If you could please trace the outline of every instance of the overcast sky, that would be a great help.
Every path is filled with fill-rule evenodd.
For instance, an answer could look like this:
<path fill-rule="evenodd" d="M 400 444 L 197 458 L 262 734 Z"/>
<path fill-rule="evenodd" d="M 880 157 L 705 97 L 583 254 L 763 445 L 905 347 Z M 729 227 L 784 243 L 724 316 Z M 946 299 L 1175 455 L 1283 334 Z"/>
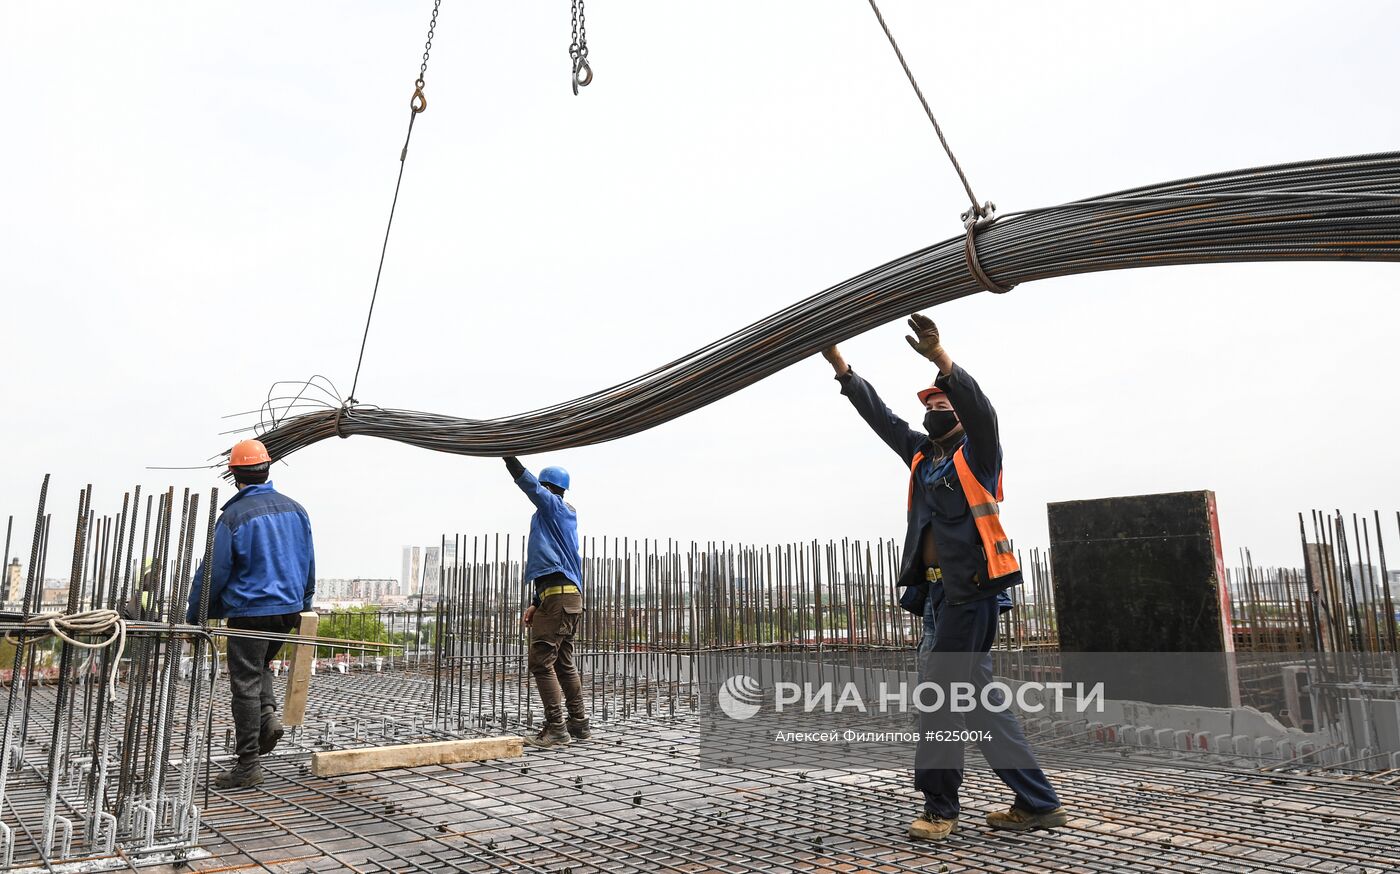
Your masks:
<path fill-rule="evenodd" d="M 476 418 L 523 412 L 623 381 L 855 273 L 958 233 L 963 195 L 865 0 L 591 0 L 586 17 L 596 81 L 577 98 L 569 90 L 569 4 L 444 1 L 428 76 L 429 110 L 418 119 L 358 395 L 362 402 Z M 14 513 L 24 557 L 41 475 L 51 471 L 59 562 L 81 486 L 94 483 L 98 510 L 115 513 L 125 487 L 220 486 L 214 473 L 150 471 L 146 466 L 197 464 L 230 445 L 224 415 L 257 408 L 273 381 L 325 374 L 349 391 L 431 3 L 10 3 L 0 4 L 0 275 L 5 426 L 0 435 L 0 514 Z M 1395 368 L 1400 266 L 1287 263 L 1143 269 L 1038 282 L 932 309 L 952 356 L 977 377 L 999 410 L 1006 461 L 1004 522 L 1019 546 L 1045 545 L 1047 501 L 1212 488 L 1218 495 L 1227 562 L 1245 545 L 1264 563 L 1299 564 L 1296 512 L 1314 507 L 1389 513 L 1388 544 L 1398 551 Z M 883 0 L 883 9 L 979 194 L 1012 211 L 1213 171 L 1400 147 L 1394 90 L 1400 6 L 1381 2 L 963 3 Z M 628 440 L 523 460 L 569 467 L 585 535 L 778 542 L 802 539 L 903 537 L 906 469 L 865 427 L 817 356 L 733 397 Z M 398 576 L 401 544 L 435 542 L 441 532 L 524 531 L 531 508 L 497 460 L 460 458 L 360 437 L 318 444 L 275 469 L 274 483 L 310 510 L 322 576 Z M 931 368 L 906 347 L 899 322 L 843 343 L 846 358 L 912 421 Z"/>

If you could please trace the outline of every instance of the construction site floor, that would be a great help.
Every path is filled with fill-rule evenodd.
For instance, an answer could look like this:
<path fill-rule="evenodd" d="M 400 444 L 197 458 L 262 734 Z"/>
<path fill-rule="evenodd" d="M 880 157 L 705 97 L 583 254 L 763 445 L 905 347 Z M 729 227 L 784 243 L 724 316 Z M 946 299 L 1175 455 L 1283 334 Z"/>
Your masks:
<path fill-rule="evenodd" d="M 1179 871 L 1384 872 L 1400 867 L 1400 787 L 1373 777 L 1284 773 L 1184 762 L 1130 763 L 1102 750 L 1080 750 L 1045 740 L 1040 757 L 1073 816 L 1068 828 L 1027 834 L 993 832 L 982 817 L 1010 803 L 1007 791 L 975 754 L 970 755 L 959 829 L 938 846 L 910 842 L 904 830 L 921 805 L 907 769 L 800 770 L 798 760 L 759 770 L 709 766 L 698 754 L 699 718 L 691 716 L 634 719 L 598 726 L 594 739 L 557 750 L 530 750 L 521 758 L 323 778 L 309 776 L 308 753 L 294 748 L 266 760 L 267 781 L 255 789 L 211 794 L 205 817 L 204 857 L 189 863 L 197 871 L 524 872 L 583 874 L 587 872 L 1038 872 Z M 338 683 L 322 682 L 317 689 L 324 697 Z"/>

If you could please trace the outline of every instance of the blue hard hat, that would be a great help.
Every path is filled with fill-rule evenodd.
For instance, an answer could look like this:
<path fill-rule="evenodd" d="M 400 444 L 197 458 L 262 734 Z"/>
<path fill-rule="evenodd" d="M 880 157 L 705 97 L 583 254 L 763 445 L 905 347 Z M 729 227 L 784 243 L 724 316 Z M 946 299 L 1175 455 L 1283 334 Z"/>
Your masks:
<path fill-rule="evenodd" d="M 543 469 L 540 473 L 538 478 L 541 483 L 553 485 L 565 490 L 568 490 L 570 486 L 570 477 L 568 472 L 564 468 L 555 466 L 550 466 Z"/>

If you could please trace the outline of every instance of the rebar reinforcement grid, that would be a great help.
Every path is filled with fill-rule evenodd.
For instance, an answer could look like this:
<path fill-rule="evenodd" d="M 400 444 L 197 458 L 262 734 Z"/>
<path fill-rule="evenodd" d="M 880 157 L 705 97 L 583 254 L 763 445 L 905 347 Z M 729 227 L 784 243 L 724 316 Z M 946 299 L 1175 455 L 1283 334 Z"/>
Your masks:
<path fill-rule="evenodd" d="M 896 543 L 853 541 L 756 546 L 740 544 L 585 538 L 582 552 L 586 609 L 574 644 L 593 716 L 604 719 L 674 714 L 695 705 L 694 657 L 702 653 L 739 650 L 825 653 L 864 667 L 901 668 L 922 634 L 921 621 L 898 606 L 894 583 L 899 557 Z M 460 535 L 442 539 L 439 553 L 454 557 L 440 566 L 439 579 L 422 593 L 415 616 L 371 610 L 347 616 L 345 636 L 368 631 L 374 640 L 395 638 L 394 628 L 415 629 L 407 658 L 428 647 L 433 669 L 434 726 L 492 726 L 509 731 L 534 724 L 537 715 L 528 688 L 526 632 L 519 619 L 528 597 L 521 583 L 521 537 Z M 1047 556 L 1034 549 L 1023 557 L 1028 579 L 1020 595 L 1023 609 L 1003 615 L 999 653 L 1010 669 L 1028 653 L 1053 648 L 1053 605 Z"/>
<path fill-rule="evenodd" d="M 906 770 L 853 751 L 842 769 L 815 769 L 795 746 L 791 757 L 760 770 L 719 767 L 696 752 L 700 720 L 694 714 L 599 723 L 595 740 L 512 760 L 381 772 L 327 779 L 309 776 L 306 756 L 317 749 L 460 736 L 427 727 L 432 672 L 425 668 L 370 676 L 333 673 L 318 677 L 306 726 L 264 760 L 267 782 L 253 790 L 211 794 L 203 816 L 201 848 L 211 856 L 190 861 L 191 870 L 362 871 L 791 871 L 977 871 L 1000 861 L 1000 870 L 1051 871 L 1383 871 L 1400 848 L 1400 773 L 1368 778 L 1255 770 L 1247 758 L 1165 759 L 1165 752 L 1103 746 L 1088 751 L 1074 738 L 1034 732 L 1030 740 L 1075 817 L 1070 829 L 1027 837 L 992 833 L 980 824 L 981 813 L 1006 804 L 1005 789 L 975 757 L 970 760 L 963 823 L 951 843 L 933 849 L 906 842 L 902 831 L 919 807 Z M 228 715 L 216 710 L 215 737 L 228 736 Z M 227 749 L 218 749 L 215 768 L 232 765 Z M 393 719 L 390 735 L 380 737 L 385 715 Z"/>
<path fill-rule="evenodd" d="M 804 653 L 821 662 L 874 670 L 906 670 L 922 632 L 922 621 L 899 608 L 894 582 L 899 556 L 894 542 L 831 541 L 774 546 L 587 538 L 582 543 L 586 610 L 575 643 L 594 717 L 673 714 L 695 702 L 694 658 L 716 652 Z M 1387 576 L 1381 525 L 1353 518 L 1350 538 L 1340 514 L 1333 518 L 1314 513 L 1318 543 L 1302 542 L 1308 569 L 1259 571 L 1244 552 L 1241 568 L 1230 575 L 1232 626 L 1243 703 L 1284 718 L 1283 667 L 1305 667 L 1313 697 L 1305 728 L 1341 731 L 1355 754 L 1372 746 L 1342 714 L 1348 699 L 1363 705 L 1400 698 L 1400 659 L 1394 646 L 1396 621 Z M 385 627 L 416 628 L 416 641 L 431 650 L 435 726 L 489 726 L 512 731 L 535 724 L 535 705 L 527 692 L 526 633 L 519 618 L 528 596 L 520 582 L 522 537 L 460 535 L 441 539 L 438 579 L 424 585 L 416 617 L 362 613 L 379 640 Z M 1038 549 L 1020 554 L 1027 582 L 1014 593 L 1019 608 L 1003 615 L 994 652 L 997 675 L 1019 680 L 1058 678 L 1060 665 L 1049 557 Z"/>
<path fill-rule="evenodd" d="M 212 640 L 203 628 L 175 625 L 182 618 L 194 557 L 201 496 L 184 491 L 176 529 L 175 492 L 169 488 L 157 502 L 149 495 L 140 524 L 140 488 L 123 496 L 120 512 L 113 517 L 95 514 L 91 485 L 80 492 L 65 601 L 57 610 L 44 607 L 43 590 L 52 519 L 46 510 L 49 478 L 45 477 L 40 492 L 27 578 L 18 612 L 1 620 L 10 667 L 6 680 L 0 779 L 0 867 L 32 860 L 45 863 L 115 852 L 123 844 L 141 851 L 182 850 L 198 843 L 199 816 L 193 767 L 174 768 L 201 758 L 210 707 L 204 670 L 192 670 L 188 683 L 178 681 L 183 644 L 191 645 L 190 665 L 214 664 Z M 216 489 L 209 497 L 204 555 L 211 551 Z M 135 607 L 130 626 L 122 616 L 132 593 Z M 138 524 L 142 529 L 139 559 L 134 558 Z"/>
<path fill-rule="evenodd" d="M 110 854 L 179 856 L 199 842 L 200 807 L 197 787 L 212 739 L 209 728 L 216 699 L 208 693 L 219 663 L 220 636 L 258 634 L 208 626 L 209 563 L 219 490 L 212 490 L 206 503 L 186 489 L 178 503 L 173 487 L 142 505 L 140 487 L 123 496 L 119 513 L 100 517 L 94 509 L 91 485 L 79 492 L 69 575 L 53 601 L 43 597 L 53 523 L 46 476 L 41 487 L 25 583 L 12 612 L 0 616 L 0 654 L 8 666 L 0 675 L 0 870 L 18 864 L 48 864 Z M 204 557 L 203 597 L 194 608 L 197 624 L 185 624 L 187 600 L 199 555 Z M 395 733 L 413 726 L 392 724 Z"/>
<path fill-rule="evenodd" d="M 1241 762 L 1141 762 L 1126 768 L 1118 747 L 1087 753 L 1070 739 L 1032 734 L 1039 756 L 1073 816 L 1069 829 L 1025 835 L 991 832 L 981 822 L 982 814 L 1010 803 L 1006 790 L 975 756 L 969 763 L 961 827 L 949 842 L 935 847 L 908 842 L 903 832 L 921 805 L 906 769 L 862 759 L 858 749 L 843 769 L 812 769 L 796 745 L 790 759 L 759 770 L 718 767 L 698 754 L 699 717 L 680 715 L 597 724 L 595 739 L 557 750 L 530 752 L 518 759 L 375 772 L 327 779 L 309 776 L 304 749 L 289 747 L 266 760 L 267 782 L 253 790 L 213 794 L 205 814 L 202 848 L 212 855 L 189 864 L 200 871 L 519 872 L 727 872 L 1146 871 L 1386 871 L 1400 855 L 1400 791 L 1393 776 L 1365 779 L 1258 771 Z M 371 705 L 355 687 L 364 677 L 332 675 L 317 682 L 317 699 L 340 714 Z M 395 702 L 394 685 L 404 684 L 404 700 L 426 707 L 428 675 L 413 671 L 375 676 L 377 704 Z"/>
<path fill-rule="evenodd" d="M 199 495 L 186 495 L 177 527 L 174 490 L 167 490 L 141 533 L 140 559 L 134 559 L 140 492 L 125 496 L 119 516 L 97 517 L 87 488 L 80 495 L 73 570 L 62 611 L 116 604 L 149 589 L 151 601 L 138 600 L 126 661 L 117 665 L 117 697 L 105 697 L 112 650 L 77 651 L 64 668 L 66 645 L 32 642 L 16 649 L 4 721 L 12 768 L 0 775 L 0 803 L 17 865 L 108 856 L 134 864 L 165 850 L 183 854 L 209 839 L 194 798 L 207 744 L 217 769 L 231 759 L 232 729 L 224 707 L 208 708 L 230 697 L 224 679 L 208 688 L 212 659 L 180 658 L 179 641 L 200 629 L 178 624 L 194 563 Z M 585 576 L 590 608 L 579 638 L 590 712 L 603 730 L 627 735 L 680 728 L 693 734 L 697 704 L 693 658 L 702 653 L 799 652 L 836 664 L 879 670 L 905 670 L 920 629 L 894 602 L 892 576 L 898 557 L 894 543 L 813 542 L 776 547 L 585 540 Z M 299 764 L 315 750 L 520 731 L 536 723 L 536 705 L 524 666 L 518 538 L 459 538 L 414 612 L 352 614 L 341 637 L 413 641 L 406 654 L 383 654 L 327 640 L 305 724 L 292 730 L 273 762 Z M 1244 553 L 1233 608 L 1259 650 L 1270 648 L 1258 628 L 1298 626 L 1298 638 L 1331 640 L 1328 662 L 1317 658 L 1323 706 L 1358 694 L 1354 683 L 1330 682 L 1328 672 L 1387 665 L 1361 656 L 1383 651 L 1394 632 L 1389 594 L 1380 519 L 1362 520 L 1314 513 L 1304 572 L 1258 572 Z M 999 675 L 1055 668 L 1053 590 L 1045 554 L 1030 551 L 1020 609 L 1004 618 L 997 658 Z M 1301 761 L 1200 754 L 1195 762 L 1227 770 L 1252 766 L 1319 777 L 1358 763 L 1348 757 Z M 1036 741 L 1066 769 L 1101 770 L 1105 743 L 1084 749 L 1084 732 L 1055 730 Z M 46 559 L 51 521 L 41 498 L 24 609 L 33 614 Z M 1132 749 L 1132 755 L 1175 773 L 1184 767 L 1174 752 Z M 1298 577 L 1308 580 L 1291 613 L 1280 612 L 1281 592 L 1299 596 Z M 889 768 L 869 762 L 862 773 Z M 1282 658 L 1297 656 L 1284 644 Z"/>

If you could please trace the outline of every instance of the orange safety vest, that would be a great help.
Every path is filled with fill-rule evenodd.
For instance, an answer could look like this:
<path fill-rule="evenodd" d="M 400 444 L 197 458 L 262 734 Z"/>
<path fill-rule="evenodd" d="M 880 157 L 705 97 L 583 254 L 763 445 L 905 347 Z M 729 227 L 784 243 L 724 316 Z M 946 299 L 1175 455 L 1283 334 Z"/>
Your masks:
<path fill-rule="evenodd" d="M 963 447 L 959 447 L 954 456 L 954 465 L 980 537 L 984 553 L 987 558 L 989 577 L 995 579 L 1017 572 L 1020 568 L 1010 541 L 1000 523 L 998 503 L 1003 499 L 1002 478 L 999 472 L 996 496 L 989 493 L 972 472 L 966 460 Z M 908 493 L 908 508 L 912 509 L 916 469 L 925 456 L 920 450 L 914 455 L 910 468 L 910 479 Z"/>

